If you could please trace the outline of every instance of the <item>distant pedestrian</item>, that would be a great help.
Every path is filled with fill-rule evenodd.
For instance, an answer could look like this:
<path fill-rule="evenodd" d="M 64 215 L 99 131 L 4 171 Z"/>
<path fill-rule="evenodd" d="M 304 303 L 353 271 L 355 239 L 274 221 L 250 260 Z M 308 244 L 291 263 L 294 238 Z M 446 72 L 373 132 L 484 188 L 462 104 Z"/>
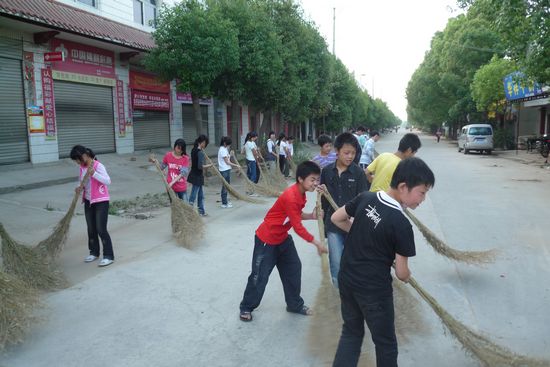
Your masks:
<path fill-rule="evenodd" d="M 288 163 L 286 157 L 290 154 L 288 149 L 288 145 L 287 141 L 286 136 L 284 133 L 280 133 L 278 138 L 277 145 L 278 147 L 279 145 L 279 168 L 282 174 L 286 177 L 290 177 L 289 174 L 289 170 Z"/>
<path fill-rule="evenodd" d="M 336 211 L 331 218 L 334 224 L 347 234 L 345 241 L 345 249 L 341 262 L 341 267 L 338 279 L 343 323 L 342 332 L 332 367 L 353 367 L 357 365 L 365 332 L 364 327 L 366 322 L 375 346 L 376 358 L 376 367 L 397 367 L 398 347 L 395 331 L 395 322 L 391 269 L 394 263 L 396 277 L 406 283 L 411 275 L 408 265 L 408 257 L 416 256 L 413 229 L 403 212 L 403 207 L 414 209 L 422 203 L 428 190 L 434 186 L 435 180 L 433 173 L 425 163 L 418 158 L 409 158 L 399 162 L 392 178 L 389 191 L 371 192 L 364 192 Z"/>
<path fill-rule="evenodd" d="M 318 138 L 318 144 L 320 147 L 320 151 L 317 155 L 312 158 L 312 161 L 316 162 L 322 169 L 328 165 L 336 161 L 337 157 L 335 152 L 333 150 L 332 139 L 327 135 L 322 134 Z"/>
<path fill-rule="evenodd" d="M 260 155 L 256 142 L 258 136 L 256 132 L 253 131 L 246 134 L 244 148 L 247 165 L 247 176 L 249 180 L 257 184 L 259 180 L 259 171 L 257 161 L 259 159 Z M 253 194 L 252 192 L 248 194 Z"/>
<path fill-rule="evenodd" d="M 99 237 L 103 246 L 103 259 L 99 262 L 98 266 L 102 267 L 110 265 L 114 262 L 114 253 L 111 238 L 107 230 L 109 203 L 110 198 L 107 186 L 111 184 L 111 180 L 104 165 L 95 159 L 95 155 L 92 150 L 81 145 L 76 145 L 71 149 L 70 156 L 80 167 L 80 173 L 79 177 L 80 185 L 74 190 L 78 193 L 82 192 L 82 198 L 84 205 L 84 210 L 87 226 L 89 255 L 83 260 L 87 263 L 92 262 L 99 258 L 100 252 Z M 90 172 L 90 178 L 87 183 L 83 184 L 82 180 L 88 171 Z"/>
<path fill-rule="evenodd" d="M 442 132 L 439 128 L 436 132 L 436 136 L 438 144 L 440 142 L 441 134 L 442 136 Z"/>
<path fill-rule="evenodd" d="M 224 178 L 229 185 L 231 181 L 231 166 L 240 167 L 236 164 L 230 161 L 230 148 L 232 143 L 232 139 L 228 136 L 225 136 L 221 138 L 220 146 L 218 152 L 218 165 L 220 173 Z M 227 193 L 228 193 L 226 187 L 222 183 L 221 194 L 221 208 L 232 208 L 232 203 L 228 200 Z"/>
<path fill-rule="evenodd" d="M 375 148 L 375 143 L 379 140 L 380 136 L 379 131 L 372 131 L 369 139 L 364 143 L 362 150 L 362 154 L 360 160 L 360 167 L 364 169 L 374 160 Z"/>
<path fill-rule="evenodd" d="M 188 182 L 192 184 L 192 188 L 189 200 L 190 205 L 194 206 L 195 199 L 197 198 L 199 215 L 204 217 L 207 216 L 204 206 L 204 195 L 203 191 L 204 181 L 204 174 L 203 169 L 211 166 L 211 164 L 205 164 L 204 148 L 205 149 L 210 141 L 206 135 L 201 134 L 194 142 L 194 146 L 191 152 L 191 158 L 192 164 L 190 172 L 188 176 Z"/>
<path fill-rule="evenodd" d="M 269 132 L 269 137 L 266 144 L 267 149 L 267 153 L 265 158 L 267 165 L 267 169 L 272 169 L 272 162 L 276 162 L 277 158 L 277 155 L 275 147 L 276 145 L 276 139 L 274 130 Z"/>
<path fill-rule="evenodd" d="M 394 173 L 395 169 L 401 160 L 414 156 L 421 146 L 421 142 L 418 136 L 412 133 L 406 133 L 400 141 L 397 152 L 393 153 L 382 153 L 368 166 L 365 172 L 371 185 L 370 192 L 385 191 L 389 189 L 391 180 Z"/>
<path fill-rule="evenodd" d="M 302 211 L 306 203 L 306 192 L 311 192 L 315 190 L 319 182 L 320 167 L 315 163 L 310 161 L 306 161 L 297 166 L 296 183 L 288 188 L 281 194 L 267 214 L 255 233 L 255 243 L 252 260 L 252 268 L 240 306 L 240 320 L 245 321 L 252 321 L 252 312 L 260 305 L 270 274 L 276 265 L 282 282 L 288 312 L 304 315 L 312 315 L 312 310 L 304 304 L 301 294 L 301 262 L 295 247 L 293 237 L 287 233 L 291 228 L 306 241 L 316 246 L 319 255 L 327 252 L 326 248 L 308 232 L 302 224 L 302 220 L 309 219 L 313 220 L 317 219 L 317 213 L 315 209 L 312 213 L 303 213 Z"/>
<path fill-rule="evenodd" d="M 175 141 L 173 151 L 167 152 L 163 158 L 162 162 L 160 164 L 161 169 L 164 170 L 168 168 L 166 179 L 169 185 L 180 199 L 187 201 L 187 176 L 189 172 L 189 162 L 190 160 L 186 153 L 186 144 L 184 140 L 180 138 Z M 158 163 L 158 161 L 154 158 L 150 161 Z"/>

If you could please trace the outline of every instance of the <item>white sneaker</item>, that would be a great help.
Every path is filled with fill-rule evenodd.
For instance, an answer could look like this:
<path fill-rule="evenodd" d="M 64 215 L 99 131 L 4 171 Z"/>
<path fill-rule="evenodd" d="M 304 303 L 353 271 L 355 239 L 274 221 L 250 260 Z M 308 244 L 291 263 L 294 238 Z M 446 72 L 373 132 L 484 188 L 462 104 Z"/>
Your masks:
<path fill-rule="evenodd" d="M 98 266 L 100 267 L 104 267 L 109 265 L 113 263 L 114 261 L 110 259 L 103 258 L 99 263 Z"/>
<path fill-rule="evenodd" d="M 249 193 L 248 196 L 253 197 L 259 197 L 259 195 L 253 192 L 251 193 Z"/>
<path fill-rule="evenodd" d="M 222 204 L 221 207 L 222 208 L 231 208 L 234 206 L 230 203 L 226 204 Z"/>
<path fill-rule="evenodd" d="M 87 263 L 92 262 L 99 258 L 98 257 L 94 255 L 89 255 L 84 259 L 84 263 L 85 262 Z"/>

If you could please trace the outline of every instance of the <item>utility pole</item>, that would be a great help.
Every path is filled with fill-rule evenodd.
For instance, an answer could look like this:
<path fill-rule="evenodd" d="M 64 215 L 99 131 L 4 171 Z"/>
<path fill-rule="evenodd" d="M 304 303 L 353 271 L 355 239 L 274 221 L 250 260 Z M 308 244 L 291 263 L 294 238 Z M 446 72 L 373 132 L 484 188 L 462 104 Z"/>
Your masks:
<path fill-rule="evenodd" d="M 335 54 L 335 26 L 336 16 L 335 7 L 333 7 L 333 41 L 332 50 L 334 56 Z"/>

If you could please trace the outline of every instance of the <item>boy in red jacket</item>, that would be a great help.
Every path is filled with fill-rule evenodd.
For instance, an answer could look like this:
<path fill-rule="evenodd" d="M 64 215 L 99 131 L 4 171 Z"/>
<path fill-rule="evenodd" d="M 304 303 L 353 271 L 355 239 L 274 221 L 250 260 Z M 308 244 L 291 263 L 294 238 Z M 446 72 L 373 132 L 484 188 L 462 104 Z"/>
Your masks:
<path fill-rule="evenodd" d="M 301 263 L 292 238 L 287 232 L 292 228 L 300 237 L 316 246 L 319 255 L 328 252 L 326 248 L 303 227 L 302 220 L 311 219 L 317 219 L 316 209 L 311 213 L 302 213 L 306 200 L 305 191 L 313 192 L 319 183 L 320 169 L 316 162 L 306 161 L 297 166 L 296 183 L 284 191 L 267 214 L 255 234 L 255 244 L 252 261 L 252 268 L 240 307 L 240 320 L 245 321 L 252 321 L 252 311 L 258 307 L 263 296 L 271 271 L 277 266 L 283 286 L 288 312 L 296 313 L 304 315 L 312 315 L 312 310 L 306 306 L 300 295 L 301 291 Z"/>

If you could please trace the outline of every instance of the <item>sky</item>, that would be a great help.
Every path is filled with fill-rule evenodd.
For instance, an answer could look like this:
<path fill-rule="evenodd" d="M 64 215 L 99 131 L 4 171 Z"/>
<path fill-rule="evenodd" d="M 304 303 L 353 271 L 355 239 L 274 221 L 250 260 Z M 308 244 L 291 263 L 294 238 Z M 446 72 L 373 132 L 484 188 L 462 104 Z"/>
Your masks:
<path fill-rule="evenodd" d="M 320 33 L 325 39 L 331 52 L 333 39 L 333 9 L 336 8 L 335 34 L 335 54 L 355 76 L 360 86 L 366 89 L 371 96 L 382 99 L 401 120 L 406 121 L 406 87 L 413 73 L 423 60 L 425 52 L 429 50 L 431 40 L 435 33 L 444 29 L 448 19 L 456 16 L 460 13 L 455 0 L 300 0 L 305 16 L 316 24 Z"/>
<path fill-rule="evenodd" d="M 354 75 L 360 86 L 367 90 L 369 94 L 386 102 L 391 110 L 402 120 L 406 122 L 406 87 L 413 73 L 423 60 L 425 52 L 429 50 L 431 40 L 435 32 L 443 30 L 449 18 L 461 14 L 454 0 L 296 0 L 303 8 L 305 17 L 316 24 L 321 35 L 325 38 L 329 50 L 332 51 L 333 36 L 333 9 L 336 8 L 336 24 L 335 51 L 336 55 Z M 169 5 L 179 0 L 163 0 Z"/>

